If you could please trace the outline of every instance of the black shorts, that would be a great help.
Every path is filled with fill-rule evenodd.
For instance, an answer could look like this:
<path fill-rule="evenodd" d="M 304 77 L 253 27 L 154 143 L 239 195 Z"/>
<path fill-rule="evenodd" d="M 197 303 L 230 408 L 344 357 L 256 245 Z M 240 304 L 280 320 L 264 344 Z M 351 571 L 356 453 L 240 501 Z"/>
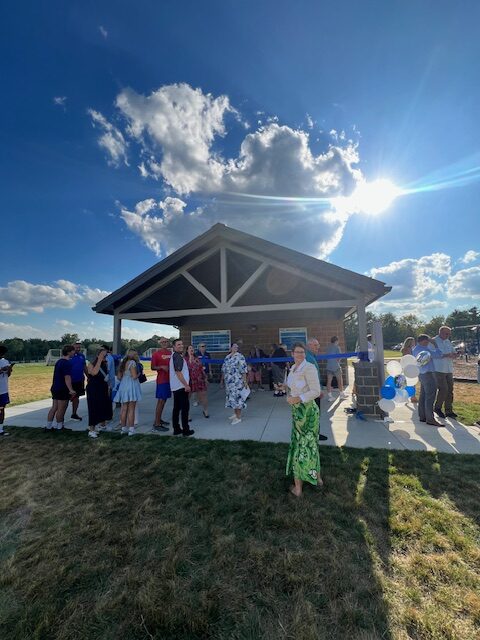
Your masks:
<path fill-rule="evenodd" d="M 72 387 L 76 393 L 77 397 L 84 396 L 85 394 L 85 390 L 84 381 L 80 381 L 74 382 L 72 380 Z"/>
<path fill-rule="evenodd" d="M 67 388 L 56 390 L 55 391 L 52 387 L 51 390 L 52 399 L 57 400 L 68 401 L 71 397 L 68 389 Z"/>

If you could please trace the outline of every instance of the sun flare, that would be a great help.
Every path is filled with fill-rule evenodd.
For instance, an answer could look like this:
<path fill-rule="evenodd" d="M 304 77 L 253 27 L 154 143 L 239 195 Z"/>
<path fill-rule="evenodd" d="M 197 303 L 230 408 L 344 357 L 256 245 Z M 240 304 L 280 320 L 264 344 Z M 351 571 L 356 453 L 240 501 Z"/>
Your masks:
<path fill-rule="evenodd" d="M 378 215 L 388 208 L 398 196 L 402 195 L 402 190 L 387 179 L 378 179 L 371 182 L 364 182 L 358 185 L 352 195 L 345 199 L 345 203 L 350 210 L 365 213 L 371 215 Z"/>

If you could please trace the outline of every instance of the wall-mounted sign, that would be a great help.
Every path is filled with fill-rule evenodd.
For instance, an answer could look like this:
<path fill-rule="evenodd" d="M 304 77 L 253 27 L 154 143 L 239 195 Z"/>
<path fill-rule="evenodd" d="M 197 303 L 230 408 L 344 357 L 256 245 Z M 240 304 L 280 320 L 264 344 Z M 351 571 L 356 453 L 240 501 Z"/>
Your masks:
<path fill-rule="evenodd" d="M 307 338 L 307 328 L 279 328 L 279 344 L 285 344 L 288 350 L 291 350 L 292 346 L 295 342 L 301 342 L 305 345 Z"/>
<path fill-rule="evenodd" d="M 206 344 L 206 349 L 209 353 L 228 352 L 231 344 L 231 334 L 230 330 L 217 330 L 213 331 L 191 331 L 191 339 L 193 347 L 198 350 L 198 344 Z"/>

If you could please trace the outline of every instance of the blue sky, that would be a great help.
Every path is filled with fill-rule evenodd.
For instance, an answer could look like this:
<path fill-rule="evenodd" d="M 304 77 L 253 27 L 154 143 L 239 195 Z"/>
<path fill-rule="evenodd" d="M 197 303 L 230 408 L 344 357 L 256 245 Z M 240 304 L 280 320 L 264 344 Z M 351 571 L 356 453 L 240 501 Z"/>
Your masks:
<path fill-rule="evenodd" d="M 368 273 L 395 287 L 377 310 L 431 315 L 474 304 L 480 299 L 480 192 L 478 107 L 480 95 L 479 3 L 473 0 L 454 4 L 449 0 L 344 2 L 194 1 L 48 2 L 4 7 L 0 29 L 3 99 L 0 103 L 1 148 L 2 266 L 0 281 L 0 337 L 55 337 L 66 331 L 109 339 L 112 322 L 89 309 L 101 298 L 219 220 L 359 272 Z M 356 209 L 356 188 L 384 178 L 407 191 L 379 215 Z M 147 337 L 160 328 L 132 322 L 126 326 L 127 337 Z"/>

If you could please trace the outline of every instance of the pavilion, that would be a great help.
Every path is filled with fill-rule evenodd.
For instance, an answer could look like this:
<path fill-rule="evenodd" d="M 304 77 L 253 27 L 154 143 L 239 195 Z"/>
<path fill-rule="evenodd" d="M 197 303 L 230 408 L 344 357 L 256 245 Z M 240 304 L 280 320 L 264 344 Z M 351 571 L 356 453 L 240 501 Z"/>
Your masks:
<path fill-rule="evenodd" d="M 216 357 L 224 355 L 231 341 L 241 341 L 244 354 L 256 344 L 268 352 L 272 343 L 286 343 L 312 336 L 318 337 L 323 354 L 333 335 L 339 336 L 340 348 L 345 350 L 344 319 L 353 313 L 358 315 L 359 351 L 367 351 L 366 307 L 389 292 L 391 288 L 379 281 L 218 223 L 208 230 L 103 299 L 94 307 L 94 311 L 113 316 L 114 351 L 119 354 L 121 342 L 121 326 L 124 319 L 173 325 L 179 329 L 180 336 L 187 344 L 205 341 L 209 352 Z"/>

